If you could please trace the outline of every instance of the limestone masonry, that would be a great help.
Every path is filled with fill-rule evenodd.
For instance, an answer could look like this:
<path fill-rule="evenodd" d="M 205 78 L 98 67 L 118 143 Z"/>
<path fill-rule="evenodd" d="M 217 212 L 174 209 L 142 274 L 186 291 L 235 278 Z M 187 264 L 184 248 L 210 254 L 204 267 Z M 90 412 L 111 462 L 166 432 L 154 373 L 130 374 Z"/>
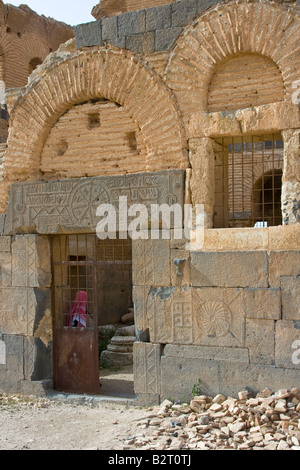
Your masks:
<path fill-rule="evenodd" d="M 300 127 L 300 1 L 138 0 L 103 0 L 93 8 L 94 21 L 72 27 L 37 15 L 24 5 L 18 8 L 0 3 L 0 81 L 2 85 L 0 207 L 0 392 L 44 394 L 51 391 L 99 394 L 98 326 L 120 323 L 123 315 L 134 309 L 135 340 L 133 346 L 134 389 L 137 404 L 158 404 L 171 397 L 176 401 L 189 396 L 196 383 L 200 395 L 237 397 L 242 389 L 254 394 L 263 390 L 300 389 Z M 160 225 L 159 237 L 134 240 L 121 236 L 122 227 L 117 224 L 118 238 L 101 240 L 96 235 L 98 205 L 112 205 L 118 213 L 119 198 L 126 196 L 128 205 L 150 208 L 152 204 L 202 207 L 202 246 L 195 246 L 186 238 L 178 239 L 173 221 L 170 225 L 170 237 L 165 239 Z M 79 293 L 85 308 L 84 314 L 78 312 Z M 85 322 L 75 327 L 82 314 Z M 187 227 L 184 216 L 180 226 Z"/>

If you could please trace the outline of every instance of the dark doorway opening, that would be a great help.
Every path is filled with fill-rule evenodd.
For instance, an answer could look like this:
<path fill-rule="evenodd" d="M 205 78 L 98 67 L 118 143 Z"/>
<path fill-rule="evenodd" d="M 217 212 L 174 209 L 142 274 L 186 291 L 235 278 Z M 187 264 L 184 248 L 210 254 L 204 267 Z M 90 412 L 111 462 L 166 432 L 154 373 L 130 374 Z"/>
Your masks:
<path fill-rule="evenodd" d="M 128 364 L 106 364 L 101 360 L 99 344 L 100 331 L 107 327 L 115 333 L 126 330 L 122 318 L 132 310 L 132 255 L 131 240 L 100 240 L 93 234 L 68 235 L 54 236 L 52 242 L 54 344 L 54 388 L 60 392 L 133 397 L 134 393 L 133 378 L 133 354 Z M 112 336 L 107 345 L 115 356 L 114 345 L 118 350 L 118 340 Z M 118 351 L 123 353 L 122 346 Z"/>

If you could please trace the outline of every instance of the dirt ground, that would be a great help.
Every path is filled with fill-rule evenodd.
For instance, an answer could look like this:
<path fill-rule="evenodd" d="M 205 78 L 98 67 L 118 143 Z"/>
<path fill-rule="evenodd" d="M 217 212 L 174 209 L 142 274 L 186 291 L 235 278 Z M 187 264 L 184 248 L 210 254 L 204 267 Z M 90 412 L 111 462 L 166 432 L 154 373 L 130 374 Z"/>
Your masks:
<path fill-rule="evenodd" d="M 25 400 L 21 397 L 0 397 L 0 450 L 121 450 L 126 439 L 141 432 L 137 422 L 145 415 L 145 408 L 135 406 L 121 405 L 117 403 L 105 403 L 92 407 L 88 404 L 80 405 L 44 399 L 30 399 Z M 101 394 L 119 397 L 133 397 L 133 380 L 131 367 L 115 372 L 102 370 L 101 377 Z"/>

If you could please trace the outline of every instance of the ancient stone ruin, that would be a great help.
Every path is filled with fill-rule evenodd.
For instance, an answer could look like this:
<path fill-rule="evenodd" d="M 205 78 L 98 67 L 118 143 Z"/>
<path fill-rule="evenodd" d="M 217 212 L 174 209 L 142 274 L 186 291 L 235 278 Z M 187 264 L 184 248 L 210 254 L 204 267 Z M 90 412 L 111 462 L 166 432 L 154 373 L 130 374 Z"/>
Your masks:
<path fill-rule="evenodd" d="M 0 391 L 41 394 L 51 390 L 99 395 L 98 326 L 120 323 L 122 315 L 134 307 L 135 342 L 130 335 L 136 403 L 150 404 L 189 396 L 195 383 L 201 395 L 237 395 L 241 389 L 256 393 L 267 388 L 271 390 L 299 388 L 300 348 L 300 52 L 300 1 L 292 1 L 146 0 L 102 1 L 93 10 L 95 21 L 75 26 L 74 38 L 70 27 L 37 16 L 26 7 L 16 8 L 1 4 L 0 78 L 6 91 L 3 106 L 3 142 L 0 190 Z M 170 216 L 168 232 L 159 220 L 153 233 L 149 231 L 152 206 L 182 208 L 180 223 Z M 98 237 L 99 207 L 114 207 L 116 218 L 116 238 Z M 148 213 L 136 240 L 124 232 L 124 206 L 130 217 L 132 206 Z M 189 232 L 185 208 L 200 209 L 200 226 L 193 221 Z M 119 340 L 113 340 L 109 349 L 112 353 Z"/>

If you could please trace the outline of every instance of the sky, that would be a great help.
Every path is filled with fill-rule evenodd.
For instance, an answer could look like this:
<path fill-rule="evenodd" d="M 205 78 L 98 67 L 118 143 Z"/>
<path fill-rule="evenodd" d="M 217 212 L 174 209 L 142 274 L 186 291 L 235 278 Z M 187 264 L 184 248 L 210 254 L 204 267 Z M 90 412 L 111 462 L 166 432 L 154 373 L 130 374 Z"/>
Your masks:
<path fill-rule="evenodd" d="M 11 4 L 18 7 L 21 4 L 26 4 L 33 10 L 39 14 L 51 17 L 58 21 L 62 21 L 70 25 L 74 25 L 82 23 L 85 23 L 96 20 L 91 15 L 91 9 L 100 1 L 96 0 L 31 0 L 7 1 L 3 0 L 5 4 Z"/>

